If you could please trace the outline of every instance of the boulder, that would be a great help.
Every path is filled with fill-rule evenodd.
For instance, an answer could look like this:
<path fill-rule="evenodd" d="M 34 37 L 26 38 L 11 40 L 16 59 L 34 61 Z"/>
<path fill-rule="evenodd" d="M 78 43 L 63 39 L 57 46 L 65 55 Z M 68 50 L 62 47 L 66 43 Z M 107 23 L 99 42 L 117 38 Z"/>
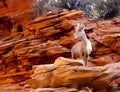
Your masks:
<path fill-rule="evenodd" d="M 103 90 L 107 90 L 104 92 L 108 92 L 112 88 L 119 88 L 119 82 L 120 78 L 119 67 L 120 62 L 116 63 L 108 64 L 104 66 L 90 67 L 86 67 L 81 64 L 83 63 L 79 61 L 81 60 L 76 60 L 60 57 L 56 59 L 54 64 L 50 65 L 39 65 L 35 67 L 37 68 L 33 68 L 33 70 L 34 72 L 32 77 L 31 75 L 31 79 L 26 80 L 26 83 L 30 85 L 33 88 L 57 88 L 61 87 L 72 88 L 79 88 L 88 87 L 94 89 L 92 90 L 97 90 L 99 92 L 103 92 Z M 90 88 L 88 92 L 92 92 L 90 90 Z"/>

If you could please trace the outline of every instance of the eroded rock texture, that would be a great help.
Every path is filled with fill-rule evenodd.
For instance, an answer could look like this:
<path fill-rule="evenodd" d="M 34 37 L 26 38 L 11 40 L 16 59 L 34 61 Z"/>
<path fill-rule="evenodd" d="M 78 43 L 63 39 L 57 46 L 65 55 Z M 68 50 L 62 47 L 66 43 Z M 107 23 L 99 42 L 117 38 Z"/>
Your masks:
<path fill-rule="evenodd" d="M 0 0 L 0 16 L 7 15 L 10 13 L 13 14 L 14 13 L 15 15 L 15 12 L 20 13 L 25 11 L 29 9 L 30 9 L 30 7 L 33 2 L 33 0 L 28 0 L 30 1 L 24 0 Z"/>
<path fill-rule="evenodd" d="M 0 38 L 0 73 L 3 77 L 0 77 L 0 83 L 11 82 L 17 82 L 29 77 L 30 71 L 32 69 L 32 65 L 44 64 L 53 63 L 57 57 L 61 56 L 71 58 L 70 51 L 71 48 L 76 42 L 81 41 L 81 38 L 75 39 L 73 38 L 73 34 L 75 31 L 75 27 L 79 21 L 85 23 L 86 27 L 85 26 L 85 31 L 89 39 L 91 40 L 93 48 L 92 54 L 90 55 L 90 59 L 89 66 L 94 66 L 98 65 L 99 66 L 120 61 L 120 48 L 119 50 L 120 44 L 120 19 L 116 19 L 105 21 L 98 21 L 91 19 L 85 18 L 83 12 L 81 11 L 73 10 L 69 11 L 67 10 L 63 10 L 58 13 L 59 14 L 54 14 L 50 12 L 45 16 L 38 17 L 33 20 L 30 19 L 25 17 L 31 13 L 22 13 L 23 15 L 19 14 L 13 18 L 12 19 L 9 15 L 3 20 L 3 16 L 0 20 L 5 21 L 6 21 L 12 24 L 11 25 L 7 25 L 2 22 L 0 22 L 0 31 L 0 35 L 2 35 Z M 1 34 L 5 32 L 5 35 Z M 3 25 L 5 29 L 3 29 Z"/>
<path fill-rule="evenodd" d="M 83 12 L 81 11 L 70 11 L 64 10 L 66 11 L 62 11 L 58 14 L 46 15 L 46 17 L 42 16 L 25 25 L 23 25 L 25 22 L 22 22 L 21 18 L 18 17 L 20 16 L 15 17 L 16 24 L 12 28 L 9 32 L 8 37 L 4 36 L 1 37 L 0 44 L 0 68 L 1 66 L 0 74 L 4 76 L 1 77 L 1 83 L 5 83 L 3 82 L 6 80 L 7 83 L 6 77 L 10 77 L 9 81 L 8 82 L 20 81 L 21 79 L 22 78 L 15 79 L 12 77 L 10 76 L 15 76 L 15 75 L 20 73 L 20 75 L 25 73 L 25 76 L 31 69 L 32 65 L 40 64 L 53 63 L 55 59 L 59 56 L 71 57 L 70 56 L 70 49 L 72 46 L 76 41 L 76 40 L 72 38 L 72 35 L 74 31 L 74 25 L 70 24 L 70 16 L 72 21 L 74 21 L 75 16 L 82 19 L 83 15 Z M 26 21 L 26 18 L 22 18 L 25 20 Z M 5 77 L 5 80 L 2 79 Z M 19 19 L 20 21 L 16 21 Z M 30 21 L 29 19 L 27 22 Z M 29 76 L 28 74 L 27 78 Z M 22 80 L 24 79 L 23 77 Z"/>
<path fill-rule="evenodd" d="M 91 40 L 93 43 L 93 51 L 92 56 L 95 58 L 91 61 L 93 62 L 97 64 L 95 65 L 104 65 L 110 63 L 119 62 L 120 60 L 120 52 L 119 54 L 120 50 L 119 48 L 120 46 L 120 23 L 119 21 L 120 19 L 116 18 L 116 19 L 105 21 L 101 21 L 97 22 L 97 29 L 95 29 L 93 33 L 88 36 L 93 39 Z"/>
<path fill-rule="evenodd" d="M 120 73 L 119 68 L 120 70 L 120 65 L 119 67 L 120 62 L 116 63 L 108 64 L 104 66 L 90 67 L 84 67 L 80 65 L 82 65 L 82 61 L 69 59 L 67 58 L 60 57 L 56 59 L 54 64 L 41 65 L 35 66 L 33 68 L 33 74 L 31 78 L 25 82 L 28 84 L 33 88 L 48 88 L 50 87 L 55 88 L 64 87 L 71 88 L 82 89 L 83 87 L 87 87 L 92 89 L 90 91 L 86 90 L 86 92 L 93 92 L 93 90 L 96 90 L 98 92 L 109 92 L 113 89 L 111 88 L 119 88 Z M 78 92 L 78 90 L 74 91 L 77 92 Z"/>

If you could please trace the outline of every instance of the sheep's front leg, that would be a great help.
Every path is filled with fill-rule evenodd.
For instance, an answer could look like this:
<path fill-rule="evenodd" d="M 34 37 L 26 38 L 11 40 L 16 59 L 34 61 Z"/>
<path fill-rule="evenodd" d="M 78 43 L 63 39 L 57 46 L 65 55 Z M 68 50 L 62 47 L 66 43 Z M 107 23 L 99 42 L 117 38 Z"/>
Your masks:
<path fill-rule="evenodd" d="M 87 55 L 85 59 L 86 59 L 85 61 L 85 65 L 87 68 L 88 64 L 89 55 Z"/>
<path fill-rule="evenodd" d="M 86 60 L 86 56 L 84 55 L 82 55 L 81 58 L 83 60 L 83 64 L 84 68 L 86 65 L 85 64 Z"/>

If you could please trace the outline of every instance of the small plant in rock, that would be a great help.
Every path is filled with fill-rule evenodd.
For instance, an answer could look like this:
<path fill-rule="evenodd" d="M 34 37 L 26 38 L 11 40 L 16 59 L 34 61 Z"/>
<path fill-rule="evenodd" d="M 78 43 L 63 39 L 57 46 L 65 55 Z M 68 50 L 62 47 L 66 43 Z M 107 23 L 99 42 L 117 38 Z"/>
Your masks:
<path fill-rule="evenodd" d="M 46 14 L 48 11 L 57 12 L 62 9 L 66 9 L 70 10 L 74 9 L 79 10 L 83 10 L 85 12 L 85 16 L 90 17 L 94 17 L 99 18 L 108 19 L 118 16 L 120 16 L 120 0 L 35 0 L 33 6 L 36 17 L 37 16 L 44 14 Z"/>
<path fill-rule="evenodd" d="M 85 16 L 91 16 L 91 2 L 90 4 L 89 0 L 58 0 L 60 1 L 56 2 L 55 6 L 59 9 L 66 9 L 70 10 L 74 9 L 79 10 L 83 10 L 85 12 Z"/>
<path fill-rule="evenodd" d="M 104 19 L 111 19 L 112 18 L 120 15 L 120 0 L 90 0 L 94 3 L 93 7 L 94 5 L 94 10 L 93 17 L 95 14 L 96 17 Z"/>
<path fill-rule="evenodd" d="M 42 14 L 44 14 L 49 11 L 57 12 L 62 9 L 66 9 L 71 10 L 73 9 L 82 10 L 84 11 L 86 16 L 91 16 L 91 12 L 90 3 L 88 0 L 35 0 L 34 5 L 33 3 L 34 10 L 36 15 L 38 16 Z"/>

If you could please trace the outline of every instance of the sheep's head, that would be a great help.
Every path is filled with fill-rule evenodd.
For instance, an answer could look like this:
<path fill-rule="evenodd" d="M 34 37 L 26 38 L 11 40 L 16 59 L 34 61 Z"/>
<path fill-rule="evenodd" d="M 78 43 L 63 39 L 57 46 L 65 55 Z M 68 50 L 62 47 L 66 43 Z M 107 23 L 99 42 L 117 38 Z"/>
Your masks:
<path fill-rule="evenodd" d="M 73 38 L 76 38 L 81 37 L 84 31 L 85 25 L 84 24 L 79 22 L 76 27 L 75 30 L 76 31 L 73 36 L 75 37 Z"/>
<path fill-rule="evenodd" d="M 77 25 L 76 30 L 77 31 L 79 31 L 84 30 L 85 26 L 84 24 L 79 22 Z"/>

